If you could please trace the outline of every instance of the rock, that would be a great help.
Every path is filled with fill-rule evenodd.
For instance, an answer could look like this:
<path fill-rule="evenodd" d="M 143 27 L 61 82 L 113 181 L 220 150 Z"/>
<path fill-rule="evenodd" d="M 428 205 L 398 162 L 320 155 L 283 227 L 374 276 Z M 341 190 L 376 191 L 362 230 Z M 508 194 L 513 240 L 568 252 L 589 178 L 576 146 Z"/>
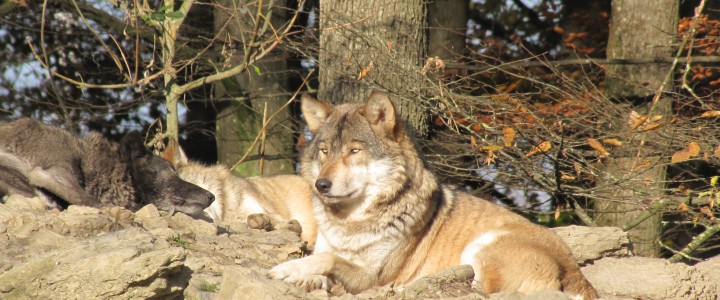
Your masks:
<path fill-rule="evenodd" d="M 269 279 L 266 274 L 262 274 L 254 269 L 233 266 L 224 269 L 222 281 L 217 299 L 266 299 L 270 300 L 277 299 L 293 299 L 306 298 L 301 295 L 309 296 L 301 291 L 296 287 L 287 285 L 281 281 Z M 305 299 L 311 299 L 315 297 L 309 297 Z"/>
<path fill-rule="evenodd" d="M 0 298 L 73 299 L 174 297 L 182 293 L 183 287 L 171 284 L 170 276 L 180 273 L 185 254 L 183 249 L 174 247 L 158 247 L 151 235 L 139 229 L 134 228 L 103 235 L 78 242 L 38 256 L 23 264 L 17 265 L 0 276 Z"/>
<path fill-rule="evenodd" d="M 175 229 L 184 229 L 190 231 L 193 235 L 212 236 L 216 235 L 218 232 L 218 228 L 215 224 L 211 223 L 201 220 L 194 219 L 191 217 L 182 213 L 175 213 L 170 219 L 170 226 Z"/>
<path fill-rule="evenodd" d="M 720 255 L 712 258 L 705 261 L 699 263 L 694 266 L 709 282 L 715 283 L 715 286 L 710 286 L 707 292 L 711 294 L 720 295 Z"/>
<path fill-rule="evenodd" d="M 571 225 L 571 226 L 552 228 L 550 230 L 557 234 L 570 247 L 574 257 L 581 265 L 605 257 L 627 257 L 632 255 L 629 249 L 630 243 L 626 233 L 617 227 L 588 227 Z"/>
<path fill-rule="evenodd" d="M 161 217 L 159 211 L 156 206 L 152 204 L 148 204 L 139 210 L 135 212 L 135 218 L 139 221 L 144 219 Z"/>
<path fill-rule="evenodd" d="M 582 268 L 583 272 L 602 297 L 628 297 L 634 299 L 717 299 L 717 281 L 711 281 L 695 268 L 681 263 L 671 263 L 664 259 L 637 257 L 627 258 L 606 258 L 596 261 L 592 265 Z"/>

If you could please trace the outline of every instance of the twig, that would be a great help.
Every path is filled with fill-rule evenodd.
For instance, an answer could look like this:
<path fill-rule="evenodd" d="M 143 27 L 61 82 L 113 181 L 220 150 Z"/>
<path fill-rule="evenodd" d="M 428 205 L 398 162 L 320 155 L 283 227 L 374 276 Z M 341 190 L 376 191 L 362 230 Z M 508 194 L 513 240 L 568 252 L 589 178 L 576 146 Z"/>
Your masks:
<path fill-rule="evenodd" d="M 720 230 L 720 221 L 714 225 L 706 228 L 704 232 L 698 235 L 693 237 L 690 243 L 684 248 L 671 257 L 669 260 L 670 261 L 675 263 L 680 261 L 684 258 L 690 258 L 690 254 L 698 248 L 706 241 L 716 233 Z"/>
<path fill-rule="evenodd" d="M 624 231 L 628 231 L 637 226 L 644 221 L 654 215 L 668 204 L 669 200 L 665 198 L 661 198 L 654 203 L 646 210 L 639 216 L 633 220 L 628 222 L 620 228 Z"/>
<path fill-rule="evenodd" d="M 592 64 L 599 65 L 623 65 L 646 64 L 665 64 L 674 62 L 676 58 L 670 58 L 654 57 L 656 58 L 636 59 L 598 59 L 594 58 L 574 59 L 570 59 L 551 61 L 531 61 L 531 59 L 523 59 L 516 61 L 504 63 L 497 65 L 482 66 L 450 63 L 446 63 L 446 69 L 459 69 L 482 72 L 489 71 L 516 68 L 559 66 Z M 699 56 L 692 58 L 692 61 L 698 63 L 720 63 L 720 56 Z M 686 62 L 691 61 L 687 58 L 678 58 L 678 62 Z"/>

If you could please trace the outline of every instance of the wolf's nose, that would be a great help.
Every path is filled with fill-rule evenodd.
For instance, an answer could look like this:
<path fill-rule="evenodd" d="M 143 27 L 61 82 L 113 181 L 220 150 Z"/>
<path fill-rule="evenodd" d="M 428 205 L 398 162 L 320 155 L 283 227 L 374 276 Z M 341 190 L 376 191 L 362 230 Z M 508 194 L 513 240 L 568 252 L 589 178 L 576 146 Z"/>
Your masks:
<path fill-rule="evenodd" d="M 323 178 L 316 180 L 315 185 L 316 189 L 321 193 L 325 193 L 329 192 L 329 191 L 332 186 L 332 182 L 327 179 Z"/>
<path fill-rule="evenodd" d="M 209 193 L 208 191 L 206 196 L 208 200 L 208 203 L 210 203 L 214 202 L 215 198 L 214 194 L 210 192 Z"/>

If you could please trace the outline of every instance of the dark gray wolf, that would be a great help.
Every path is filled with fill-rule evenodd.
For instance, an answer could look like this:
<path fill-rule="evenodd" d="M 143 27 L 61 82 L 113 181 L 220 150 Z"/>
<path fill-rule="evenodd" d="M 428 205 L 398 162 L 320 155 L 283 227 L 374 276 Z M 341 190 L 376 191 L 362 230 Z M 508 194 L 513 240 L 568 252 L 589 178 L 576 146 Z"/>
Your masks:
<path fill-rule="evenodd" d="M 270 270 L 271 276 L 308 288 L 328 288 L 330 284 L 341 284 L 348 292 L 357 293 L 372 287 L 393 282 L 400 285 L 455 265 L 466 264 L 473 266 L 476 286 L 488 293 L 518 291 L 522 293 L 551 289 L 587 299 L 597 299 L 597 293 L 581 272 L 568 247 L 553 233 L 502 207 L 482 199 L 442 186 L 426 166 L 397 116 L 394 106 L 386 94 L 374 91 L 365 104 L 346 104 L 335 106 L 304 95 L 301 108 L 313 137 L 304 152 L 301 161 L 302 175 L 315 186 L 314 211 L 319 226 L 314 255 L 283 263 Z"/>
<path fill-rule="evenodd" d="M 232 174 L 228 167 L 221 165 L 206 166 L 200 163 L 188 160 L 182 148 L 175 142 L 170 142 L 160 156 L 167 160 L 176 168 L 181 179 L 197 185 L 209 191 L 215 195 L 215 200 L 205 211 L 212 220 L 225 221 L 233 220 L 240 221 L 247 221 L 251 228 L 261 229 L 272 228 L 284 228 L 299 232 L 302 239 L 308 242 L 308 248 L 312 250 L 316 237 L 317 223 L 315 222 L 311 206 L 312 188 L 303 177 L 294 175 L 259 176 L 244 178 Z"/>
<path fill-rule="evenodd" d="M 212 194 L 193 184 L 181 180 L 168 162 L 153 154 L 144 146 L 142 137 L 139 132 L 128 133 L 119 144 L 112 144 L 97 133 L 91 133 L 85 139 L 80 139 L 65 130 L 45 125 L 34 119 L 21 119 L 7 123 L 0 123 L 0 194 L 43 198 L 51 205 L 59 202 L 60 206 L 72 204 L 98 207 L 108 205 L 114 205 L 136 210 L 147 204 L 153 203 L 162 210 L 177 211 L 196 216 L 214 200 Z"/>

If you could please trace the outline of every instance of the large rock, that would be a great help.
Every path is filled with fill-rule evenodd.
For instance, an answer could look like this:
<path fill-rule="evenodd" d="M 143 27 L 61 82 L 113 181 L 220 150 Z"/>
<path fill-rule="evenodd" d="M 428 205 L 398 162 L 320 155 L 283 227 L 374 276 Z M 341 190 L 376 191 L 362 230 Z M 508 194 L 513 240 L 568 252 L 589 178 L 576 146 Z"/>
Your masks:
<path fill-rule="evenodd" d="M 172 247 L 164 241 L 158 241 L 151 235 L 139 229 L 127 229 L 107 234 L 73 243 L 59 249 L 39 255 L 23 264 L 14 266 L 0 276 L 0 299 L 18 299 L 22 298 L 41 299 L 86 299 L 111 298 L 118 299 L 164 297 L 171 297 L 181 294 L 184 286 L 171 278 L 180 273 L 185 255 L 183 248 Z"/>
<path fill-rule="evenodd" d="M 664 259 L 637 257 L 627 258 L 606 258 L 596 261 L 591 265 L 583 268 L 583 272 L 603 298 L 611 299 L 717 299 L 718 281 L 713 281 L 694 267 L 679 263 L 671 263 Z"/>
<path fill-rule="evenodd" d="M 574 257 L 581 264 L 585 264 L 604 257 L 627 257 L 631 255 L 629 248 L 630 243 L 626 233 L 617 227 L 588 227 L 571 225 L 571 226 L 552 228 L 551 230 L 559 236 L 570 247 Z"/>

